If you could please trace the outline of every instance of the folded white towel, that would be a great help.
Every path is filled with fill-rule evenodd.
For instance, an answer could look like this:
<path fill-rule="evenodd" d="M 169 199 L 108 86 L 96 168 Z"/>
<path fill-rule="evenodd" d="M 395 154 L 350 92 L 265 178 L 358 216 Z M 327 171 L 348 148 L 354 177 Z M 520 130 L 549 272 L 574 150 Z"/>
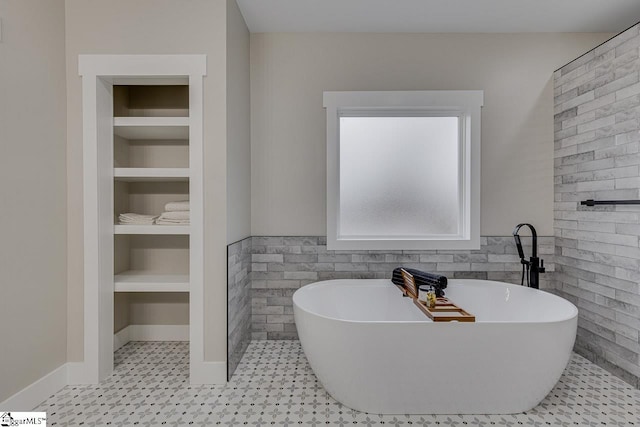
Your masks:
<path fill-rule="evenodd" d="M 165 205 L 165 211 L 167 212 L 182 211 L 190 211 L 189 200 L 184 200 L 186 201 L 180 201 L 170 202 Z"/>
<path fill-rule="evenodd" d="M 155 223 L 152 221 L 119 221 L 120 224 L 125 225 L 152 225 Z"/>
<path fill-rule="evenodd" d="M 124 213 L 119 215 L 119 224 L 138 225 L 152 225 L 159 216 L 153 215 L 145 215 L 133 213 Z"/>
<path fill-rule="evenodd" d="M 132 213 L 123 213 L 119 215 L 120 218 L 135 219 L 139 219 L 144 220 L 154 218 L 158 216 L 156 215 L 151 215 Z"/>
<path fill-rule="evenodd" d="M 181 220 L 161 219 L 157 219 L 156 222 L 157 225 L 189 225 L 191 221 L 187 220 Z"/>
<path fill-rule="evenodd" d="M 165 220 L 189 220 L 190 218 L 190 211 L 173 211 L 171 212 L 163 212 L 158 219 Z"/>

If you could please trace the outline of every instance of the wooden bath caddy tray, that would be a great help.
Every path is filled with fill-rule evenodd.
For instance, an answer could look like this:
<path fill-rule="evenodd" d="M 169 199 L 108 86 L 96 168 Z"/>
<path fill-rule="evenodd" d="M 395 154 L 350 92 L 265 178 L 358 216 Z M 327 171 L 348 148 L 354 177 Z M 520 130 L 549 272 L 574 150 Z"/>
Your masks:
<path fill-rule="evenodd" d="M 471 314 L 457 305 L 447 298 L 442 297 L 436 299 L 436 306 L 433 308 L 428 308 L 425 303 L 421 302 L 403 287 L 399 285 L 396 285 L 403 293 L 405 297 L 411 297 L 414 303 L 421 311 L 435 322 L 449 322 L 453 321 L 464 322 L 475 322 L 475 315 Z"/>
<path fill-rule="evenodd" d="M 431 308 L 427 307 L 426 304 L 417 299 L 413 299 L 414 303 L 418 308 L 435 322 L 449 322 L 453 321 L 462 322 L 475 322 L 475 316 L 458 306 L 450 300 L 446 298 L 437 298 L 435 307 Z"/>
<path fill-rule="evenodd" d="M 410 297 L 418 308 L 425 314 L 435 322 L 475 322 L 475 316 L 469 313 L 465 310 L 461 308 L 447 298 L 443 297 L 437 298 L 435 307 L 430 308 L 423 302 L 418 299 L 418 288 L 413 276 L 405 270 L 401 269 L 402 274 L 405 286 L 396 285 L 403 293 L 405 297 Z"/>

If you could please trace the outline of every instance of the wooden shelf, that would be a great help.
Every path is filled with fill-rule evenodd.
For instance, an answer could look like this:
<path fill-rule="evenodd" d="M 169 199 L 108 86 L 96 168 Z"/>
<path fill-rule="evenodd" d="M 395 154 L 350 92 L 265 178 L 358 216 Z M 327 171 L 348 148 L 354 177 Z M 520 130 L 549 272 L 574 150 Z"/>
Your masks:
<path fill-rule="evenodd" d="M 190 235 L 190 225 L 124 225 L 116 224 L 114 227 L 114 234 L 119 235 L 135 234 L 158 235 Z"/>
<path fill-rule="evenodd" d="M 180 140 L 189 138 L 189 117 L 114 117 L 114 134 L 123 138 L 131 140 Z"/>
<path fill-rule="evenodd" d="M 161 274 L 151 274 L 141 271 L 127 271 L 114 276 L 114 288 L 115 292 L 189 292 L 189 275 Z"/>
<path fill-rule="evenodd" d="M 165 181 L 188 181 L 190 173 L 188 168 L 114 168 L 114 179 L 117 181 L 131 182 L 152 181 L 162 182 Z"/>

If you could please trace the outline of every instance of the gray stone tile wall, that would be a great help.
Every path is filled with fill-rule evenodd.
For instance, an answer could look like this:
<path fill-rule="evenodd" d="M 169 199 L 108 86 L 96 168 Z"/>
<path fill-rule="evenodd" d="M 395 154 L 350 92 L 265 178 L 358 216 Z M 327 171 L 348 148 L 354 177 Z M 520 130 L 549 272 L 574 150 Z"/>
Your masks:
<path fill-rule="evenodd" d="M 293 317 L 292 296 L 296 289 L 313 282 L 334 279 L 351 279 L 390 278 L 394 268 L 402 266 L 440 273 L 450 278 L 476 278 L 502 281 L 519 284 L 521 279 L 521 266 L 512 236 L 481 237 L 481 249 L 476 251 L 450 250 L 417 251 L 413 250 L 399 251 L 327 251 L 325 237 L 309 236 L 305 237 L 252 237 L 252 270 L 251 274 L 252 290 L 252 337 L 256 339 L 297 339 L 297 334 Z M 541 288 L 550 288 L 552 283 L 550 275 L 553 270 L 554 237 L 539 237 L 539 250 L 549 273 L 541 275 Z M 530 239 L 523 236 L 523 244 L 530 245 Z M 525 253 L 531 255 L 531 246 L 525 246 Z"/>
<path fill-rule="evenodd" d="M 638 387 L 640 375 L 640 220 L 640 206 L 611 205 L 592 207 L 580 206 L 580 200 L 640 199 L 640 73 L 640 29 L 635 26 L 559 70 L 554 74 L 555 106 L 555 194 L 556 288 L 561 294 L 575 303 L 579 309 L 579 326 L 576 347 L 577 352 L 627 380 Z"/>
<path fill-rule="evenodd" d="M 227 273 L 227 282 L 228 290 L 227 294 L 228 302 L 227 308 L 228 312 L 228 343 L 227 347 L 228 357 L 228 379 L 232 376 L 246 350 L 251 338 L 251 250 L 251 236 L 227 247 L 228 260 Z"/>

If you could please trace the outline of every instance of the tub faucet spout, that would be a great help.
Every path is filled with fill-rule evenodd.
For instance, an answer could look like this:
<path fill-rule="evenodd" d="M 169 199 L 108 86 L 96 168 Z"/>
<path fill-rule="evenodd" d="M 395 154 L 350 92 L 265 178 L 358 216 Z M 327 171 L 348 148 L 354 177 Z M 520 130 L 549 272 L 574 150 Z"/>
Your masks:
<path fill-rule="evenodd" d="M 537 234 L 534 226 L 527 223 L 521 223 L 516 226 L 513 233 L 521 263 L 523 267 L 522 281 L 521 284 L 524 285 L 524 279 L 526 274 L 528 287 L 539 289 L 539 273 L 545 273 L 544 261 L 537 256 Z M 526 226 L 531 230 L 532 238 L 532 256 L 526 261 L 524 253 L 519 233 L 519 230 L 524 226 Z"/>

